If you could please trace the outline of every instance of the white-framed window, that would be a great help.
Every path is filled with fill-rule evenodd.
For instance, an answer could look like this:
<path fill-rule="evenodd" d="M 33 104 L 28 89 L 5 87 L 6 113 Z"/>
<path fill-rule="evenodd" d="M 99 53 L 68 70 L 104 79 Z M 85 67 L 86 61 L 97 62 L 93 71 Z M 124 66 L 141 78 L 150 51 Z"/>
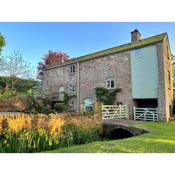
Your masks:
<path fill-rule="evenodd" d="M 84 100 L 84 112 L 92 112 L 93 110 L 93 99 L 88 97 L 85 99 Z"/>
<path fill-rule="evenodd" d="M 60 86 L 62 87 L 59 87 L 59 100 L 63 101 L 64 99 L 64 86 Z"/>
<path fill-rule="evenodd" d="M 69 85 L 69 93 L 75 93 L 75 85 Z"/>
<path fill-rule="evenodd" d="M 114 89 L 115 88 L 115 84 L 114 79 L 110 78 L 111 79 L 107 79 L 106 82 L 106 88 L 109 89 Z"/>
<path fill-rule="evenodd" d="M 74 65 L 70 65 L 70 74 L 74 74 L 75 72 L 75 65 L 73 64 Z"/>

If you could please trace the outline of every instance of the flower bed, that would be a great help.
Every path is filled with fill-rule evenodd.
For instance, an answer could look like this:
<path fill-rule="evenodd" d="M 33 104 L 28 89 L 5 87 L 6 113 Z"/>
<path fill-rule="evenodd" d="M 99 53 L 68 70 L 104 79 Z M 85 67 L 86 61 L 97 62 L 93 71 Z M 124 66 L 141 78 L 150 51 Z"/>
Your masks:
<path fill-rule="evenodd" d="M 61 147 L 66 147 L 75 144 L 82 144 L 94 141 L 99 139 L 101 132 L 102 123 L 94 115 L 84 116 L 78 115 L 80 116 L 58 115 L 52 115 L 54 114 L 46 115 L 37 115 L 21 114 L 23 115 L 4 117 L 6 116 L 0 116 L 0 152 L 38 152 L 51 150 L 60 148 Z"/>

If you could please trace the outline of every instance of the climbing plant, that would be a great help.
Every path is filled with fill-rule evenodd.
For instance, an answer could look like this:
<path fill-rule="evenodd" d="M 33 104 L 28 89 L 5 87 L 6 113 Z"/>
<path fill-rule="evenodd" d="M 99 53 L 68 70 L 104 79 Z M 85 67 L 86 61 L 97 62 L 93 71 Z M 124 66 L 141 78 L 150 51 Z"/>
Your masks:
<path fill-rule="evenodd" d="M 114 90 L 109 89 L 111 90 L 101 87 L 96 87 L 96 95 L 97 101 L 103 103 L 101 104 L 109 105 L 113 105 L 116 99 L 117 93 L 121 91 L 121 89 L 117 88 L 119 89 L 112 89 Z"/>
<path fill-rule="evenodd" d="M 54 105 L 54 109 L 57 111 L 61 112 L 65 112 L 68 111 L 69 105 L 69 101 L 72 97 L 73 98 L 77 96 L 74 94 L 70 94 L 64 93 L 64 99 L 63 103 L 57 103 Z"/>

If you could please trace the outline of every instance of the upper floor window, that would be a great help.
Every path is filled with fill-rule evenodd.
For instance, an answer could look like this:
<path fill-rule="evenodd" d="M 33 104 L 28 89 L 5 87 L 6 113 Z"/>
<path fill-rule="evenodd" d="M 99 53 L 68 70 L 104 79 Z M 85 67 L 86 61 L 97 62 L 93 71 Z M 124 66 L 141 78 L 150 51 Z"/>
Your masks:
<path fill-rule="evenodd" d="M 70 65 L 70 74 L 74 74 L 75 72 L 75 65 L 73 64 L 74 65 Z"/>
<path fill-rule="evenodd" d="M 71 93 L 75 93 L 75 85 L 69 85 L 69 92 Z"/>
<path fill-rule="evenodd" d="M 108 79 L 106 82 L 106 85 L 107 89 L 114 89 L 115 87 L 114 79 L 110 79 L 112 78 Z"/>

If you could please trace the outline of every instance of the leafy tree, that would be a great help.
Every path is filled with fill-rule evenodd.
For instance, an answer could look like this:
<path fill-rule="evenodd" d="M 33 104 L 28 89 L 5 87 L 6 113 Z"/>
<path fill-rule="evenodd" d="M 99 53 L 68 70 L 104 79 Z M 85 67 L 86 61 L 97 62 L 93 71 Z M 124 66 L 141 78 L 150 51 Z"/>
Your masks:
<path fill-rule="evenodd" d="M 44 56 L 42 59 L 42 61 L 38 63 L 38 73 L 37 78 L 41 80 L 42 80 L 43 76 L 43 71 L 47 68 L 61 64 L 67 62 L 67 61 L 69 58 L 69 56 L 65 53 L 57 51 L 50 51 L 52 50 L 48 51 L 49 52 L 45 55 Z"/>
<path fill-rule="evenodd" d="M 16 95 L 16 84 L 18 79 L 16 78 L 22 78 L 27 79 L 31 78 L 30 74 L 31 76 L 32 69 L 29 63 L 24 60 L 22 54 L 19 52 L 14 51 L 13 53 L 8 56 L 4 58 L 3 59 L 3 70 L 1 72 L 2 75 L 8 77 L 8 79 L 5 86 L 4 90 L 3 90 L 1 95 L 7 91 L 11 88 L 12 92 L 13 90 L 13 95 Z"/>
<path fill-rule="evenodd" d="M 5 38 L 0 32 L 0 70 L 3 70 L 4 60 L 2 56 L 1 55 L 2 48 L 5 46 Z"/>
<path fill-rule="evenodd" d="M 2 51 L 2 47 L 6 46 L 5 45 L 5 38 L 0 32 L 0 53 Z"/>

